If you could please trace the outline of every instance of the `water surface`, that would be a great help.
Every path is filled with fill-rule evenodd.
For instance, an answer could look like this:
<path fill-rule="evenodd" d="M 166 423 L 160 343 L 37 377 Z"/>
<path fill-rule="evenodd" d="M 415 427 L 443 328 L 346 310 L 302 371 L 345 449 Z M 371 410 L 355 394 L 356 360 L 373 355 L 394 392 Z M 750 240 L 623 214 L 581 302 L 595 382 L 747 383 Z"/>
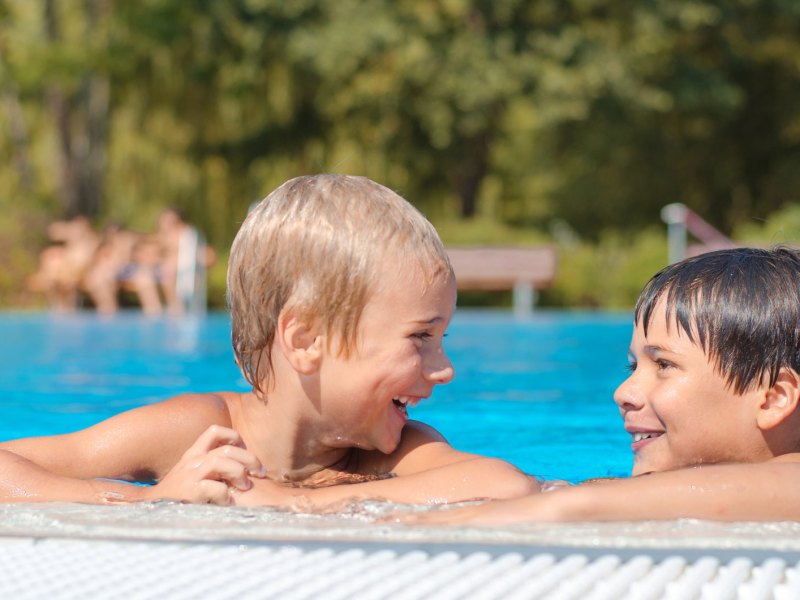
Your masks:
<path fill-rule="evenodd" d="M 589 477 L 626 475 L 630 468 L 629 440 L 612 399 L 612 392 L 625 376 L 626 355 L 631 329 L 629 313 L 596 313 L 540 312 L 522 321 L 506 311 L 459 311 L 454 316 L 445 345 L 457 372 L 454 382 L 437 388 L 432 397 L 412 410 L 412 416 L 437 428 L 458 449 L 507 459 L 532 474 L 578 481 Z M 220 313 L 201 318 L 151 318 L 132 311 L 109 319 L 90 313 L 59 315 L 44 313 L 0 313 L 0 440 L 26 436 L 61 433 L 83 428 L 121 411 L 187 391 L 247 390 L 247 385 L 233 362 L 228 315 Z"/>

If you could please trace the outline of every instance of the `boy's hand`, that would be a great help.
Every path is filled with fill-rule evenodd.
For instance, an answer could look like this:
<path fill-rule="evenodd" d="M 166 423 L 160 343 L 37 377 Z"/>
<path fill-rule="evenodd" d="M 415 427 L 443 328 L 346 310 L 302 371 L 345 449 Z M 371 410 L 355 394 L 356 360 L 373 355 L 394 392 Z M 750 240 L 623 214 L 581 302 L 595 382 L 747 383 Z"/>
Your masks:
<path fill-rule="evenodd" d="M 232 504 L 231 492 L 235 490 L 244 491 L 249 490 L 253 484 L 250 477 L 264 477 L 267 473 L 256 456 L 247 450 L 239 434 L 235 430 L 212 424 L 183 455 L 179 461 L 158 484 L 148 490 L 149 499 L 167 498 L 195 503 L 207 503 L 225 505 Z"/>

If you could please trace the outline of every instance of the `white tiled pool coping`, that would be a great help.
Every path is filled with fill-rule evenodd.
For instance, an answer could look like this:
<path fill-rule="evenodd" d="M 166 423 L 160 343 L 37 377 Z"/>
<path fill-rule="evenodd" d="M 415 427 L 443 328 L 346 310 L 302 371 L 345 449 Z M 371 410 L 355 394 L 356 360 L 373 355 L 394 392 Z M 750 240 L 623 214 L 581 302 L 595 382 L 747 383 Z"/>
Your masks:
<path fill-rule="evenodd" d="M 726 524 L 691 521 L 523 526 L 507 529 L 416 528 L 375 522 L 370 511 L 327 516 L 289 515 L 266 510 L 243 510 L 163 504 L 128 507 L 65 505 L 0 505 L 0 598 L 159 598 L 320 598 L 329 599 L 365 598 L 530 598 L 597 599 L 683 598 L 800 599 L 800 523 Z"/>

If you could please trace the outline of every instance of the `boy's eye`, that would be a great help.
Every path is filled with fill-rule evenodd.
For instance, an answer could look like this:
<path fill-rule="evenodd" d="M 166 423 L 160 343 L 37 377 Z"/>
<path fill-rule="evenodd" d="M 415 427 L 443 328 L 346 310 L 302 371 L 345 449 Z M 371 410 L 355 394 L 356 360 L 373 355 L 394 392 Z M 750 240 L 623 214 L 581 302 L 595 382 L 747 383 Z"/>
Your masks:
<path fill-rule="evenodd" d="M 414 334 L 411 336 L 417 339 L 424 340 L 429 338 L 433 336 L 428 332 L 419 332 Z"/>
<path fill-rule="evenodd" d="M 673 366 L 670 362 L 663 359 L 656 359 L 654 361 L 660 371 L 666 370 L 672 367 Z"/>
<path fill-rule="evenodd" d="M 630 361 L 625 367 L 626 370 L 631 373 L 635 372 L 635 371 L 637 367 L 637 362 L 633 361 Z"/>

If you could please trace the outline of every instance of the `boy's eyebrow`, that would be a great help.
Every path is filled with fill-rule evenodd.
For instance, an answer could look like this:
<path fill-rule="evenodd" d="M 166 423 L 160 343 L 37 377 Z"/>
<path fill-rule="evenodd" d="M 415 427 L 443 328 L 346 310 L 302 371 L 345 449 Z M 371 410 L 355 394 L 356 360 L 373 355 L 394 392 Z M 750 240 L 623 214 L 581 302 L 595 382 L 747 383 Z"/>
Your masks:
<path fill-rule="evenodd" d="M 644 348 L 644 353 L 650 356 L 654 355 L 660 352 L 667 352 L 677 354 L 681 354 L 668 347 L 657 345 L 646 345 Z"/>
<path fill-rule="evenodd" d="M 419 325 L 426 325 L 431 326 L 445 319 L 441 316 L 437 316 L 430 319 L 421 319 L 408 321 L 412 324 Z"/>

